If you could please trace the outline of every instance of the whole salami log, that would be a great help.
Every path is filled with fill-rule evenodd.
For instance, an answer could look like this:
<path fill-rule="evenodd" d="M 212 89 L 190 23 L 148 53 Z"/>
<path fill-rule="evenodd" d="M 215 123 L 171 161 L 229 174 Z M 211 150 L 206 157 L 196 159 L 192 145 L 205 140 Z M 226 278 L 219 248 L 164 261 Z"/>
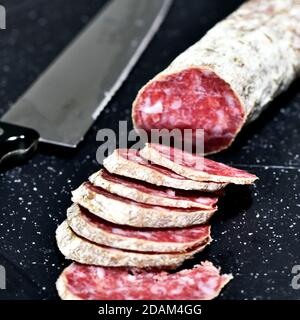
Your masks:
<path fill-rule="evenodd" d="M 175 173 L 175 172 L 166 168 L 153 164 L 151 164 L 140 156 L 139 152 L 134 150 L 120 149 L 116 149 L 104 162 L 104 166 L 110 173 L 136 179 L 153 184 L 158 186 L 162 186 L 185 190 L 197 190 L 205 192 L 214 192 L 222 190 L 226 187 L 227 183 L 223 183 L 192 180 Z"/>
<path fill-rule="evenodd" d="M 299 28 L 300 14 L 300 0 L 250 0 L 243 5 L 235 12 L 214 27 L 198 42 L 173 61 L 169 67 L 158 75 L 141 89 L 133 105 L 132 117 L 135 127 L 144 129 L 148 131 L 152 129 L 192 129 L 195 138 L 195 129 L 204 129 L 205 153 L 214 153 L 228 148 L 244 125 L 257 118 L 267 105 L 278 95 L 283 92 L 300 73 L 300 32 Z"/>
<path fill-rule="evenodd" d="M 210 226 L 206 225 L 200 225 L 184 228 L 155 229 L 145 228 L 136 228 L 112 224 L 105 220 L 99 218 L 77 205 L 72 205 L 67 211 L 67 220 L 70 227 L 76 234 L 92 242 L 102 245 L 116 248 L 141 252 L 185 252 L 201 245 L 207 244 L 211 241 L 210 234 Z"/>
<path fill-rule="evenodd" d="M 180 253 L 143 253 L 139 252 L 116 249 L 112 247 L 98 245 L 82 238 L 75 234 L 68 225 L 67 221 L 65 221 L 57 228 L 56 235 L 57 244 L 59 249 L 66 259 L 69 259 L 80 263 L 98 266 L 119 267 L 130 267 L 143 268 L 154 267 L 175 268 L 181 265 L 185 260 L 190 259 L 197 253 L 202 251 L 206 247 L 207 243 L 199 246 L 188 252 Z"/>
<path fill-rule="evenodd" d="M 95 215 L 103 219 L 119 225 L 127 225 L 135 227 L 154 228 L 184 227 L 207 223 L 217 209 L 216 207 L 210 210 L 197 209 L 186 209 L 166 207 L 155 205 L 144 204 L 110 193 L 103 189 L 94 187 L 89 183 L 84 183 L 77 189 L 73 193 L 72 201 L 85 208 Z"/>
<path fill-rule="evenodd" d="M 133 269 L 121 268 L 106 268 L 91 266 L 86 266 L 75 263 L 66 268 L 60 276 L 56 284 L 57 289 L 60 297 L 65 300 L 210 300 L 218 296 L 223 287 L 232 279 L 232 275 L 220 275 L 220 271 L 209 262 L 205 262 L 189 270 L 185 270 L 172 274 L 161 271 L 145 271 Z"/>

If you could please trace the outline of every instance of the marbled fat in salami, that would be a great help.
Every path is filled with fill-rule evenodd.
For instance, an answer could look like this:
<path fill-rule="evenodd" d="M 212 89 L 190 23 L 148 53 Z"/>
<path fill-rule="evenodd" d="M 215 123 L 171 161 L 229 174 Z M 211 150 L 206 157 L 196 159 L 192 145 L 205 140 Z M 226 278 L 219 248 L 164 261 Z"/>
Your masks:
<path fill-rule="evenodd" d="M 227 183 L 209 182 L 192 180 L 177 174 L 173 171 L 158 165 L 152 164 L 141 157 L 138 151 L 125 149 L 116 149 L 104 162 L 104 166 L 110 173 L 132 178 L 149 183 L 159 186 L 161 186 L 185 190 L 197 190 L 205 192 L 214 192 L 222 190 L 226 187 Z"/>
<path fill-rule="evenodd" d="M 101 171 L 91 176 L 90 180 L 96 187 L 100 187 L 110 192 L 118 195 L 138 202 L 163 206 L 183 208 L 200 208 L 209 210 L 215 208 L 219 198 L 217 196 L 204 193 L 193 192 L 186 193 L 185 192 L 173 189 L 161 188 L 148 184 L 142 182 L 138 182 L 132 179 L 109 174 L 106 170 L 101 170 Z"/>
<path fill-rule="evenodd" d="M 196 254 L 204 249 L 208 243 L 202 244 L 186 252 L 174 253 L 139 252 L 135 251 L 117 249 L 112 247 L 96 244 L 81 237 L 72 231 L 66 220 L 56 229 L 56 238 L 58 247 L 62 254 L 68 259 L 84 264 L 99 266 L 116 267 L 127 267 L 146 268 L 150 267 L 157 268 L 175 268 L 181 265 L 185 260 L 190 259 Z"/>
<path fill-rule="evenodd" d="M 182 228 L 156 229 L 144 228 L 136 228 L 114 224 L 100 218 L 90 213 L 85 209 L 74 204 L 68 209 L 67 214 L 68 224 L 75 233 L 84 238 L 95 243 L 120 249 L 145 252 L 183 252 L 195 247 L 210 243 L 210 226 L 204 225 Z"/>
<path fill-rule="evenodd" d="M 153 228 L 187 227 L 189 226 L 208 223 L 208 221 L 216 211 L 218 207 L 215 207 L 209 210 L 198 208 L 179 208 L 165 207 L 137 202 L 111 193 L 99 187 L 95 187 L 89 183 L 83 183 L 80 187 L 73 192 L 72 201 L 87 209 L 96 216 L 116 224 L 136 227 Z"/>
<path fill-rule="evenodd" d="M 161 166 L 165 167 L 185 177 L 201 181 L 208 181 L 239 184 L 251 184 L 258 179 L 256 176 L 245 171 L 228 166 L 194 154 L 187 153 L 179 149 L 169 147 L 159 144 L 155 144 L 151 143 L 146 145 L 139 153 L 146 159 Z"/>
<path fill-rule="evenodd" d="M 218 296 L 223 287 L 232 279 L 231 275 L 221 275 L 219 270 L 209 262 L 205 262 L 189 270 L 185 270 L 172 274 L 161 271 L 146 271 L 134 269 L 120 268 L 107 268 L 90 266 L 86 266 L 74 263 L 65 269 L 59 278 L 56 285 L 61 298 L 67 300 L 210 300 Z"/>

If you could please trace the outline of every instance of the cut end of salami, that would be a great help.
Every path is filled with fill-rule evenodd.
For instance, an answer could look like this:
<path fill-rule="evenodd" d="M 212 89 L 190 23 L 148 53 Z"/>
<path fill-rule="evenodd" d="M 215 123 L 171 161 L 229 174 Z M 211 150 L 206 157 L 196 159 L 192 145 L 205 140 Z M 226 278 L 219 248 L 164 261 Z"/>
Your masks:
<path fill-rule="evenodd" d="M 133 120 L 136 128 L 145 130 L 149 132 L 152 129 L 179 129 L 183 132 L 184 129 L 191 129 L 193 133 L 193 144 L 196 144 L 196 129 L 204 129 L 204 139 L 205 153 L 213 153 L 225 149 L 232 143 L 245 121 L 245 111 L 240 101 L 229 85 L 215 73 L 207 68 L 191 68 L 172 74 L 160 75 L 150 82 L 142 89 L 133 105 Z"/>
<path fill-rule="evenodd" d="M 219 270 L 209 262 L 205 262 L 189 270 L 185 270 L 172 274 L 161 271 L 150 271 L 122 268 L 106 268 L 91 266 L 86 266 L 75 263 L 72 264 L 63 271 L 56 284 L 59 295 L 63 300 L 209 300 L 213 299 L 219 295 L 223 287 L 232 279 L 231 275 L 221 275 Z"/>
<path fill-rule="evenodd" d="M 247 0 L 239 9 L 208 31 L 205 36 L 181 54 L 164 70 L 141 89 L 133 105 L 133 119 L 135 127 L 149 131 L 153 129 L 190 129 L 194 134 L 197 129 L 204 129 L 204 148 L 206 153 L 214 153 L 228 148 L 244 125 L 258 118 L 272 100 L 288 88 L 289 86 L 300 74 L 300 52 L 299 48 L 300 38 L 299 26 L 300 12 L 300 4 L 298 0 L 281 1 L 277 0 Z"/>

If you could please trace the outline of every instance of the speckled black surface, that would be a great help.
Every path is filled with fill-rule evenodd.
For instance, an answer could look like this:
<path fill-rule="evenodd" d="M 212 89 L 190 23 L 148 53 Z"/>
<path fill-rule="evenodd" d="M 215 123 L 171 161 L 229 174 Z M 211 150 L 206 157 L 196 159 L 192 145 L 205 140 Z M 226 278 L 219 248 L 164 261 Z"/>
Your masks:
<path fill-rule="evenodd" d="M 197 40 L 220 19 L 236 8 L 241 1 L 221 0 L 200 1 L 196 0 L 176 0 L 165 23 L 122 88 L 91 129 L 79 150 L 71 154 L 55 151 L 45 147 L 29 162 L 19 167 L 0 174 L 0 264 L 7 268 L 7 290 L 0 290 L 0 299 L 56 299 L 55 282 L 61 270 L 69 264 L 57 250 L 54 237 L 56 227 L 65 217 L 66 208 L 70 205 L 70 192 L 98 168 L 95 157 L 98 146 L 95 137 L 97 130 L 104 127 L 115 128 L 119 120 L 130 120 L 130 105 L 140 87 L 149 79 L 169 63 L 175 56 Z M 219 160 L 246 168 L 260 177 L 260 181 L 252 188 L 230 188 L 220 206 L 220 210 L 213 220 L 213 244 L 192 262 L 208 259 L 234 275 L 235 279 L 224 290 L 220 299 L 296 299 L 300 297 L 300 291 L 293 290 L 291 286 L 293 264 L 300 264 L 300 239 L 299 235 L 300 203 L 299 195 L 300 155 L 299 137 L 300 109 L 300 84 L 298 80 L 288 92 L 276 100 L 260 120 L 247 128 L 228 152 L 215 156 Z M 67 0 L 8 0 L 0 2 L 6 6 L 8 18 L 6 31 L 0 31 L 0 117 L 9 107 L 102 6 L 105 1 Z"/>

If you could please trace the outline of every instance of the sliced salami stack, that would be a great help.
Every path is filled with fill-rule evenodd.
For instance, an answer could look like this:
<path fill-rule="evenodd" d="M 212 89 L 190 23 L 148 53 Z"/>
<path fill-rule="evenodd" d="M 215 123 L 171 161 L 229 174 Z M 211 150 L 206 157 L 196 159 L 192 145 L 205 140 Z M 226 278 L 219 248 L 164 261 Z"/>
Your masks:
<path fill-rule="evenodd" d="M 94 174 L 76 190 L 72 194 L 73 205 L 67 210 L 67 219 L 57 229 L 56 236 L 58 247 L 65 257 L 76 262 L 64 271 L 57 283 L 58 291 L 62 299 L 106 299 L 110 298 L 125 299 L 131 295 L 137 299 L 210 299 L 218 295 L 223 286 L 230 280 L 230 276 L 221 276 L 218 270 L 209 263 L 204 263 L 192 269 L 172 274 L 161 271 L 179 267 L 182 263 L 204 249 L 211 241 L 209 219 L 217 210 L 217 200 L 228 183 L 243 184 L 251 184 L 257 179 L 254 175 L 196 156 L 158 145 L 148 144 L 140 152 L 133 150 L 117 150 L 103 162 L 105 168 Z M 153 294 L 154 290 L 162 280 L 167 282 L 166 293 Z M 134 289 L 138 284 L 147 286 L 152 294 L 134 293 Z M 175 161 L 175 154 L 185 156 L 185 161 Z M 120 293 L 120 285 L 128 291 L 128 295 Z M 89 286 L 93 285 L 100 289 L 96 292 Z M 193 166 L 192 162 L 203 165 Z M 182 280 L 187 288 L 181 286 Z M 187 282 L 181 279 L 190 278 Z"/>

